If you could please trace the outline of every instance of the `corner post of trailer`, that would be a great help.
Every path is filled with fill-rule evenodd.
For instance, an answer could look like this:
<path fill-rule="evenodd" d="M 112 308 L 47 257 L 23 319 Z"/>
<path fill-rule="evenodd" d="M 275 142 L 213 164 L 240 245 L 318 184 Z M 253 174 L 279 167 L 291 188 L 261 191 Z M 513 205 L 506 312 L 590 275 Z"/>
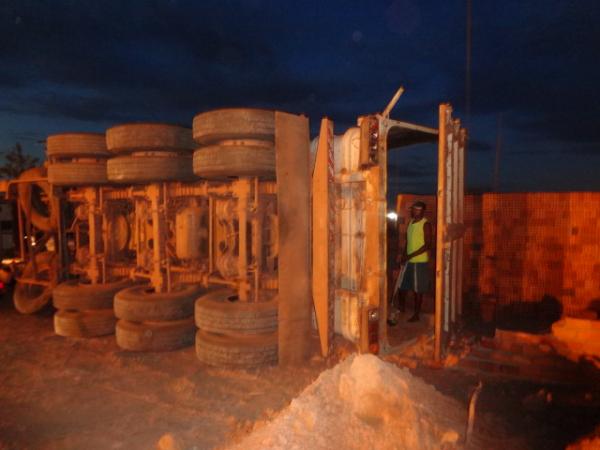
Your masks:
<path fill-rule="evenodd" d="M 360 327 L 359 350 L 362 354 L 368 352 L 377 354 L 381 349 L 386 332 L 385 316 L 386 282 L 386 219 L 387 155 L 385 120 L 379 115 L 370 115 L 359 118 L 360 134 L 360 150 L 359 163 L 365 179 L 365 255 L 364 265 L 361 282 L 361 290 L 365 295 L 365 299 L 360 308 Z"/>
<path fill-rule="evenodd" d="M 436 247 L 435 288 L 435 313 L 434 322 L 435 326 L 434 353 L 434 361 L 441 362 L 442 350 L 443 328 L 442 323 L 444 312 L 444 305 L 445 273 L 446 265 L 444 260 L 446 252 L 445 249 L 446 219 L 447 183 L 446 162 L 448 153 L 447 132 L 448 131 L 446 125 L 451 114 L 451 108 L 449 104 L 440 104 L 439 109 L 438 152 L 438 171 L 437 204 Z"/>

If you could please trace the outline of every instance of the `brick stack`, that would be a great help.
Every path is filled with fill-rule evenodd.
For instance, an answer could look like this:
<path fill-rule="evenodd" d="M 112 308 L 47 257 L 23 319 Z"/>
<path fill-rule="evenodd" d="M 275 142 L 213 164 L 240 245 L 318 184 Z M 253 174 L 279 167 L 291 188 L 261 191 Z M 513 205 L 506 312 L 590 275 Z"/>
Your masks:
<path fill-rule="evenodd" d="M 484 240 L 483 233 L 482 220 L 483 198 L 479 195 L 475 196 L 465 196 L 464 205 L 464 221 L 465 225 L 464 248 L 463 275 L 463 292 L 466 294 L 472 293 L 476 296 L 480 293 L 479 280 L 482 274 L 481 262 L 484 256 L 483 251 L 483 244 Z"/>
<path fill-rule="evenodd" d="M 566 315 L 579 315 L 595 301 L 600 303 L 600 193 L 584 192 L 567 193 L 527 193 L 470 195 L 465 197 L 465 226 L 463 287 L 465 292 L 477 296 L 491 296 L 496 298 L 499 306 L 538 302 L 544 298 L 558 300 Z M 397 201 L 398 221 L 401 238 L 408 222 L 408 206 L 417 199 L 424 201 L 428 207 L 428 220 L 435 221 L 435 197 L 400 194 Z"/>
<path fill-rule="evenodd" d="M 591 301 L 600 297 L 600 193 L 528 193 L 524 194 L 483 194 L 482 199 L 482 211 L 483 253 L 477 256 L 467 252 L 469 259 L 477 258 L 480 269 L 478 282 L 481 294 L 496 296 L 500 305 L 520 302 L 539 302 L 543 297 L 555 299 L 563 305 L 564 314 L 576 314 L 588 307 Z"/>
<path fill-rule="evenodd" d="M 593 386 L 600 381 L 598 372 L 587 366 L 577 363 L 577 358 L 570 360 L 563 357 L 563 344 L 550 334 L 537 335 L 525 333 L 498 330 L 494 339 L 482 338 L 481 342 L 471 347 L 468 355 L 460 360 L 457 367 L 471 371 L 482 372 L 503 377 L 534 380 L 545 383 L 565 383 L 586 384 Z"/>
<path fill-rule="evenodd" d="M 568 235 L 568 252 L 564 264 L 564 273 L 563 277 L 564 283 L 562 294 L 567 311 L 574 312 L 587 308 L 590 302 L 600 303 L 600 192 L 576 192 L 569 195 L 570 209 Z M 600 308 L 600 305 L 596 304 L 596 308 Z"/>

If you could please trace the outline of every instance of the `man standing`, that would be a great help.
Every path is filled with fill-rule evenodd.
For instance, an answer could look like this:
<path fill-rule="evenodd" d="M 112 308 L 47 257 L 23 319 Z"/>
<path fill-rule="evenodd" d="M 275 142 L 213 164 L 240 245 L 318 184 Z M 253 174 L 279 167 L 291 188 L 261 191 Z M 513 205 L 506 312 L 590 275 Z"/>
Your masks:
<path fill-rule="evenodd" d="M 407 321 L 412 322 L 419 321 L 419 316 L 423 300 L 423 294 L 429 292 L 431 285 L 431 281 L 428 264 L 429 262 L 429 253 L 432 247 L 432 226 L 424 216 L 426 205 L 420 201 L 416 201 L 410 208 L 412 218 L 408 226 L 406 234 L 406 247 L 400 252 L 399 261 L 401 266 L 406 264 L 405 270 L 401 270 L 401 277 L 403 275 L 399 289 L 399 300 L 400 311 L 405 311 L 405 306 L 406 294 L 411 290 L 414 294 L 414 315 Z M 397 321 L 393 318 L 387 321 L 389 325 L 396 325 Z M 392 304 L 396 294 L 395 292 L 392 299 Z"/>

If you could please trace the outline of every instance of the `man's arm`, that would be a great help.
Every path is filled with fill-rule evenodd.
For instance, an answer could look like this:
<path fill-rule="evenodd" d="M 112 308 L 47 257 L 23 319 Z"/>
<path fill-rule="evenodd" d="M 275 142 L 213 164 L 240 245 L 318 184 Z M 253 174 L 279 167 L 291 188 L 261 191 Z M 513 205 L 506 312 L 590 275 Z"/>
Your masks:
<path fill-rule="evenodd" d="M 401 262 L 403 263 L 410 260 L 414 257 L 426 252 L 430 250 L 432 245 L 432 225 L 427 221 L 424 225 L 424 237 L 425 243 L 421 247 L 410 254 L 406 255 L 404 252 Z"/>

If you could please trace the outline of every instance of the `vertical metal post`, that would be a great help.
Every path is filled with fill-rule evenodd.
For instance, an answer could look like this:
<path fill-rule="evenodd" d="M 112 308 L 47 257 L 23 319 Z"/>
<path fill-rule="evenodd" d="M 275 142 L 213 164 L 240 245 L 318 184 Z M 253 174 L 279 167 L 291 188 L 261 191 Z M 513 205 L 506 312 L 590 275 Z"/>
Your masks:
<path fill-rule="evenodd" d="M 101 230 L 102 248 L 103 252 L 102 259 L 102 282 L 104 283 L 108 282 L 106 268 L 107 264 L 107 260 L 111 253 L 109 249 L 109 245 L 108 226 L 106 206 L 104 203 L 104 188 L 100 187 L 98 191 L 99 193 L 99 201 L 98 201 L 101 223 L 100 221 Z"/>
<path fill-rule="evenodd" d="M 387 324 L 388 311 L 387 292 L 388 288 L 387 283 L 388 279 L 387 274 L 387 216 L 387 196 L 388 180 L 387 169 L 388 165 L 387 161 L 388 151 L 387 143 L 389 126 L 386 121 L 378 120 L 379 124 L 378 131 L 378 152 L 379 180 L 377 202 L 378 237 L 379 271 L 379 288 L 377 304 L 379 311 L 379 325 L 378 329 L 379 339 L 379 350 L 384 345 L 388 345 L 387 334 L 388 329 Z"/>
<path fill-rule="evenodd" d="M 442 345 L 442 320 L 444 316 L 444 304 L 443 299 L 444 295 L 445 273 L 445 257 L 444 240 L 446 233 L 446 212 L 447 190 L 447 169 L 446 165 L 448 152 L 447 141 L 447 129 L 446 125 L 451 112 L 451 108 L 449 104 L 441 104 L 439 108 L 438 153 L 438 177 L 437 200 L 437 221 L 436 244 L 436 268 L 435 307 L 435 324 L 434 361 L 441 361 Z"/>
<path fill-rule="evenodd" d="M 254 200 L 252 208 L 253 212 L 251 223 L 252 223 L 252 257 L 254 261 L 254 294 L 253 301 L 259 301 L 259 294 L 261 273 L 263 254 L 263 244 L 262 240 L 263 224 L 263 209 L 260 204 L 259 197 L 259 180 L 256 176 L 253 181 L 254 196 Z"/>
<path fill-rule="evenodd" d="M 55 192 L 53 190 L 53 198 L 50 199 L 52 207 L 57 211 L 56 218 L 56 235 L 55 250 L 58 256 L 59 267 L 58 268 L 58 276 L 54 276 L 54 281 L 61 280 L 66 276 L 68 265 L 68 255 L 66 239 L 66 231 L 64 225 L 66 221 L 65 216 L 65 206 L 62 200 L 65 196 L 54 196 Z M 64 191 L 60 192 L 64 194 Z"/>
<path fill-rule="evenodd" d="M 459 223 L 464 225 L 464 203 L 465 181 L 465 157 L 467 133 L 465 129 L 461 128 L 459 132 L 458 172 L 458 209 L 457 214 Z M 463 255 L 464 237 L 461 236 L 458 242 L 458 271 L 459 275 L 457 281 L 458 303 L 458 314 L 460 318 L 462 318 L 463 306 Z"/>
<path fill-rule="evenodd" d="M 238 296 L 241 301 L 248 301 L 248 285 L 247 276 L 248 268 L 247 245 L 248 193 L 249 195 L 249 179 L 245 178 L 241 178 L 238 182 L 236 191 L 238 195 L 237 203 L 238 223 L 239 230 L 238 241 L 238 277 L 239 283 Z"/>
<path fill-rule="evenodd" d="M 459 145 L 460 121 L 455 119 L 452 124 L 452 161 L 451 192 L 452 201 L 451 202 L 451 223 L 455 225 L 459 223 L 459 218 L 458 214 L 459 210 Z M 459 244 L 458 240 L 453 239 L 451 245 L 452 272 L 451 291 L 452 304 L 451 315 L 451 322 L 454 328 L 456 325 L 459 293 L 458 290 L 458 279 L 459 275 L 458 266 L 458 250 Z"/>
<path fill-rule="evenodd" d="M 455 200 L 454 190 L 455 176 L 455 150 L 454 129 L 452 121 L 449 125 L 448 137 L 447 172 L 446 174 L 447 184 L 446 225 L 454 224 Z M 445 312 L 447 316 L 444 325 L 444 331 L 448 332 L 454 323 L 455 317 L 454 288 L 455 270 L 454 247 L 456 243 L 452 240 L 447 243 L 447 251 L 448 265 L 446 269 L 448 272 L 448 276 L 445 289 L 445 299 L 447 299 L 447 308 L 445 305 Z"/>
<path fill-rule="evenodd" d="M 20 201 L 17 200 L 17 209 L 18 221 L 19 239 L 19 243 L 20 259 L 24 261 L 25 259 L 25 250 L 24 235 L 23 218 L 22 216 L 23 214 Z"/>
<path fill-rule="evenodd" d="M 97 242 L 98 238 L 97 234 L 96 207 L 96 188 L 92 187 L 85 188 L 85 197 L 88 209 L 88 224 L 89 242 L 88 246 L 89 252 L 89 262 L 87 271 L 87 275 L 91 283 L 94 284 L 98 283 L 99 276 L 97 254 Z"/>
<path fill-rule="evenodd" d="M 152 239 L 153 245 L 153 268 L 151 276 L 151 283 L 156 292 L 162 292 L 164 288 L 164 281 L 161 269 L 161 251 L 163 242 L 162 241 L 162 222 L 160 212 L 160 185 L 155 183 L 149 186 L 147 190 L 150 198 L 151 204 L 152 230 L 153 235 Z"/>
<path fill-rule="evenodd" d="M 136 262 L 136 266 L 139 267 L 143 266 L 142 243 L 146 236 L 145 229 L 145 210 L 142 199 L 136 198 L 134 196 L 134 228 L 135 226 L 134 235 L 136 237 L 135 248 Z"/>
<path fill-rule="evenodd" d="M 170 263 L 170 256 L 167 247 L 167 240 L 165 235 L 164 243 L 165 247 L 164 254 L 165 258 L 166 280 L 166 286 L 167 292 L 171 292 L 172 288 L 171 268 Z M 162 210 L 163 214 L 164 226 L 165 232 L 168 225 L 168 213 L 167 209 L 168 201 L 168 194 L 167 183 L 163 181 L 162 190 Z M 161 241 L 161 246 L 163 243 Z"/>
<path fill-rule="evenodd" d="M 212 196 L 208 196 L 208 208 L 209 212 L 208 225 L 208 232 L 209 236 L 208 243 L 208 249 L 209 253 L 208 258 L 208 262 L 209 266 L 208 271 L 209 276 L 213 274 L 214 268 L 213 254 L 214 236 L 214 215 L 214 200 Z"/>
<path fill-rule="evenodd" d="M 443 255 L 444 267 L 443 271 L 444 277 L 444 281 L 443 300 L 444 304 L 443 309 L 444 314 L 443 331 L 443 340 L 442 344 L 445 345 L 450 328 L 451 301 L 453 281 L 452 276 L 452 246 L 449 240 L 448 227 L 452 220 L 452 158 L 453 140 L 451 116 L 451 109 L 446 121 L 446 148 L 445 165 L 446 169 L 445 194 L 446 195 L 444 221 L 444 251 Z"/>

